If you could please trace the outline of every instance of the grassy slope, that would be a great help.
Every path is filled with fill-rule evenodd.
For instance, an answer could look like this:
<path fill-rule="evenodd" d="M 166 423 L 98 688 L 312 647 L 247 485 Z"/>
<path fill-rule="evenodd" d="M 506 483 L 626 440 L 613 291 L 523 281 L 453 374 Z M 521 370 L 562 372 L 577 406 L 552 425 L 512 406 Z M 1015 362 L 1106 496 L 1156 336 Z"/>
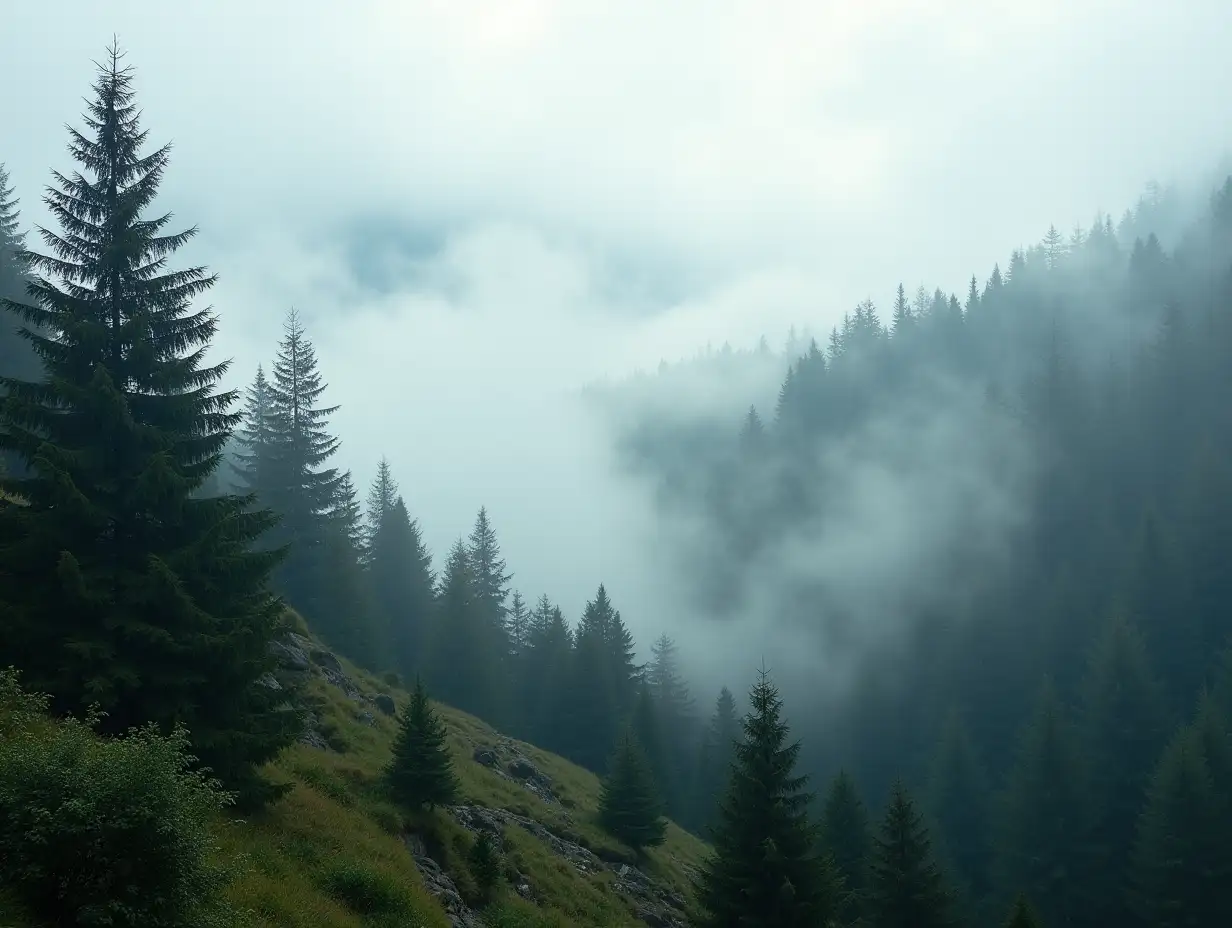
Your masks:
<path fill-rule="evenodd" d="M 464 864 L 468 835 L 447 812 L 439 812 L 428 822 L 409 821 L 382 797 L 379 778 L 395 732 L 394 719 L 377 714 L 375 724 L 366 726 L 355 717 L 361 706 L 321 678 L 313 676 L 310 689 L 320 701 L 321 728 L 341 753 L 296 745 L 270 766 L 272 776 L 295 783 L 292 793 L 258 818 L 221 827 L 219 836 L 226 853 L 244 855 L 245 868 L 233 886 L 232 897 L 261 926 L 350 926 L 403 923 L 412 914 L 425 926 L 449 925 L 441 909 L 426 893 L 401 836 L 407 827 L 435 831 L 439 838 L 439 857 L 465 896 L 471 884 Z M 551 780 L 562 807 L 546 804 L 523 787 L 472 761 L 474 747 L 493 744 L 499 736 L 481 720 L 442 706 L 462 787 L 461 802 L 508 810 L 533 819 L 606 858 L 632 856 L 594 824 L 600 785 L 594 775 L 562 759 L 529 745 L 518 746 Z M 486 917 L 489 923 L 515 925 L 639 925 L 624 897 L 610 889 L 611 874 L 581 874 L 537 838 L 515 827 L 506 829 L 507 861 L 528 877 L 540 904 L 532 907 L 506 889 Z M 639 865 L 653 878 L 688 895 L 687 867 L 697 865 L 707 849 L 698 839 L 672 825 L 666 842 Z M 390 693 L 401 709 L 408 696 L 349 666 L 348 673 L 366 694 Z M 376 913 L 384 907 L 390 917 L 384 922 Z M 370 909 L 366 917 L 355 909 Z M 361 887 L 348 894 L 344 887 Z"/>

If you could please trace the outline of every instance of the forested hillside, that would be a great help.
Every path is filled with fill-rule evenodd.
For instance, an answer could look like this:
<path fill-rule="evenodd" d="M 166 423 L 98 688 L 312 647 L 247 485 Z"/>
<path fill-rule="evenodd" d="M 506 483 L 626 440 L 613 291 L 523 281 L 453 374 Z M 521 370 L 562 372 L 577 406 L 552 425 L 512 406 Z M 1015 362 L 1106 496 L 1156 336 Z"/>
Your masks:
<path fill-rule="evenodd" d="M 196 230 L 172 225 L 155 204 L 171 148 L 148 148 L 131 72 L 114 49 L 100 69 L 85 118 L 43 199 L 57 226 L 24 246 L 17 199 L 0 173 L 0 295 L 21 336 L 0 328 L 0 446 L 10 463 L 0 499 L 0 664 L 47 701 L 0 713 L 19 750 L 0 751 L 0 832 L 0 889 L 51 922 L 93 924 L 100 904 L 118 924 L 206 923 L 196 906 L 216 886 L 189 865 L 146 894 L 116 882 L 64 890 L 66 859 L 27 861 L 74 813 L 89 761 L 152 748 L 189 829 L 230 814 L 219 790 L 257 821 L 286 823 L 314 789 L 334 802 L 322 820 L 362 807 L 369 825 L 385 816 L 378 877 L 334 872 L 334 896 L 354 903 L 336 924 L 384 924 L 416 910 L 438 869 L 475 882 L 467 916 L 504 924 L 598 923 L 605 910 L 665 925 L 662 915 L 602 899 L 609 878 L 586 882 L 588 921 L 557 902 L 578 887 L 576 859 L 545 906 L 499 882 L 488 820 L 514 821 L 503 786 L 486 812 L 469 766 L 461 791 L 450 765 L 500 766 L 458 733 L 526 742 L 603 776 L 602 785 L 545 754 L 536 755 L 586 796 L 577 831 L 688 893 L 669 907 L 709 925 L 998 925 L 1012 909 L 1020 926 L 1223 924 L 1232 918 L 1232 657 L 1228 553 L 1232 535 L 1232 178 L 1183 229 L 1165 195 L 1155 191 L 1120 221 L 1047 236 L 958 295 L 900 288 L 888 312 L 862 302 L 822 345 L 711 354 L 694 363 L 753 390 L 767 366 L 784 364 L 776 406 L 680 424 L 666 416 L 682 367 L 593 392 L 595 417 L 611 416 L 625 466 L 651 483 L 661 517 L 704 525 L 672 558 L 694 613 L 717 625 L 757 618 L 770 627 L 765 653 L 792 652 L 791 666 L 756 679 L 700 687 L 688 679 L 689 658 L 669 633 L 638 643 L 603 577 L 576 617 L 541 590 L 521 590 L 500 546 L 498 516 L 482 508 L 448 551 L 430 551 L 387 460 L 365 494 L 343 467 L 328 386 L 304 318 L 289 308 L 282 337 L 244 391 L 223 388 L 237 373 L 205 359 L 218 317 L 198 304 L 215 279 L 205 267 L 170 267 Z M 468 832 L 452 850 L 413 846 L 416 867 L 390 857 L 390 839 L 449 815 Z M 304 879 L 279 844 L 233 885 Z M 323 881 L 317 834 L 280 834 Z M 47 714 L 88 716 L 93 732 L 57 740 Z M 398 718 L 358 718 L 323 682 Z M 665 816 L 712 840 L 713 852 L 694 869 L 701 845 L 666 824 Z M 313 652 L 288 605 L 330 651 Z M 184 771 L 199 763 L 219 780 L 206 788 Z M 350 891 L 403 900 L 389 912 Z M 357 688 L 333 650 L 366 671 Z M 443 729 L 423 689 L 446 706 Z"/>

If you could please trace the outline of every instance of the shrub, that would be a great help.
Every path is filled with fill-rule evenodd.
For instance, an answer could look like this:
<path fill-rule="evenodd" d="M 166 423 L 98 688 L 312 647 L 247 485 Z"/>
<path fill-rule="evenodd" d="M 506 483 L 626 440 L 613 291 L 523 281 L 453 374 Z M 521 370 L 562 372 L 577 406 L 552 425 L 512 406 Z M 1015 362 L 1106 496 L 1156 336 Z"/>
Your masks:
<path fill-rule="evenodd" d="M 385 874 L 368 868 L 357 862 L 347 861 L 331 868 L 324 874 L 323 887 L 328 894 L 357 914 L 367 916 L 405 913 L 411 910 L 411 904 L 407 890 Z"/>
<path fill-rule="evenodd" d="M 21 693 L 15 671 L 0 672 L 0 867 L 0 885 L 36 918 L 58 925 L 160 926 L 204 924 L 219 914 L 208 911 L 219 896 L 227 875 L 211 862 L 210 818 L 232 800 L 214 781 L 191 769 L 187 735 L 182 729 L 163 737 L 152 726 L 115 739 L 102 739 L 90 728 L 93 720 L 52 723 L 42 715 L 46 701 Z"/>

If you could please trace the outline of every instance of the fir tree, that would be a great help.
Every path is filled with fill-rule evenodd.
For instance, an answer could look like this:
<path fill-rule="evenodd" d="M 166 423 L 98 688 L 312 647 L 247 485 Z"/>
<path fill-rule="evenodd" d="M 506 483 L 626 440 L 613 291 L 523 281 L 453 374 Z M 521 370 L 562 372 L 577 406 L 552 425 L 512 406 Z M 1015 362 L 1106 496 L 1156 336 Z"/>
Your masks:
<path fill-rule="evenodd" d="M 453 802 L 459 790 L 447 743 L 447 731 L 431 705 L 422 682 L 417 679 L 410 702 L 399 718 L 399 730 L 393 745 L 393 756 L 386 770 L 386 779 L 393 799 L 407 808 L 435 807 Z"/>
<path fill-rule="evenodd" d="M 824 802 L 820 824 L 820 844 L 822 851 L 830 857 L 843 884 L 843 897 L 839 910 L 842 924 L 855 924 L 863 910 L 867 889 L 872 843 L 872 838 L 867 811 L 860 797 L 854 780 L 845 772 L 840 772 L 833 780 Z"/>
<path fill-rule="evenodd" d="M 942 872 L 932 855 L 930 838 L 912 799 L 901 784 L 895 785 L 878 835 L 874 836 L 870 867 L 867 906 L 870 921 L 879 928 L 939 928 L 953 924 L 952 915 L 953 899 Z"/>
<path fill-rule="evenodd" d="M 644 683 L 639 690 L 639 695 L 632 714 L 631 729 L 648 762 L 657 794 L 664 800 L 666 808 L 670 808 L 671 783 L 672 779 L 667 753 L 668 740 L 662 730 L 660 709 L 648 684 Z"/>
<path fill-rule="evenodd" d="M 990 788 L 986 772 L 962 717 L 954 710 L 947 719 L 930 774 L 927 792 L 927 808 L 931 819 L 940 830 L 941 857 L 955 869 L 974 895 L 980 896 L 986 888 L 988 846 L 986 830 L 989 824 L 987 802 Z"/>
<path fill-rule="evenodd" d="M 1019 894 L 1016 899 L 1010 914 L 1005 923 L 1005 928 L 1040 928 L 1039 922 L 1025 895 Z"/>
<path fill-rule="evenodd" d="M 740 735 L 740 725 L 736 711 L 734 697 L 728 688 L 723 687 L 716 701 L 716 707 L 700 747 L 694 788 L 695 802 L 693 819 L 704 833 L 715 821 L 719 810 L 720 800 L 730 778 L 731 765 L 735 757 L 735 747 Z"/>
<path fill-rule="evenodd" d="M 263 502 L 270 494 L 273 462 L 276 454 L 275 443 L 277 438 L 273 418 L 273 402 L 263 366 L 259 365 L 253 382 L 246 392 L 242 426 L 235 434 L 239 448 L 235 456 L 234 468 L 243 492 L 255 494 L 259 502 Z"/>
<path fill-rule="evenodd" d="M 530 624 L 530 612 L 521 593 L 515 590 L 512 594 L 506 620 L 506 632 L 509 642 L 510 654 L 513 659 L 520 659 L 527 648 Z"/>
<path fill-rule="evenodd" d="M 312 623 L 324 617 L 325 603 L 324 574 L 324 551 L 341 475 L 336 469 L 324 466 L 337 450 L 340 442 L 327 431 L 328 418 L 337 408 L 317 405 L 327 387 L 318 368 L 314 348 L 295 309 L 290 310 L 284 323 L 284 331 L 269 388 L 275 441 L 269 488 L 265 502 L 279 514 L 278 538 L 293 543 L 290 555 L 276 578 L 289 601 Z"/>
<path fill-rule="evenodd" d="M 424 543 L 418 521 L 411 519 L 401 495 L 386 502 L 380 496 L 387 490 L 397 491 L 389 474 L 379 472 L 370 495 L 367 553 L 368 579 L 374 605 L 383 634 L 391 649 L 388 662 L 400 672 L 409 676 L 423 666 L 424 650 L 434 608 L 434 575 L 431 565 L 431 557 Z M 371 504 L 375 493 L 377 497 L 376 505 Z M 380 522 L 372 523 L 371 518 L 379 518 Z"/>
<path fill-rule="evenodd" d="M 910 325 L 912 318 L 912 312 L 905 295 L 904 287 L 901 282 L 898 287 L 891 317 L 891 335 L 896 336 L 903 334 Z"/>
<path fill-rule="evenodd" d="M 481 650 L 480 661 L 484 664 L 487 677 L 485 685 L 490 694 L 485 717 L 499 725 L 509 722 L 508 690 L 511 675 L 509 661 L 511 650 L 507 627 L 509 584 L 512 575 L 506 572 L 506 563 L 501 554 L 499 544 L 485 508 L 480 508 L 467 547 L 468 564 L 474 591 L 473 607 L 478 621 L 476 647 Z"/>
<path fill-rule="evenodd" d="M 468 853 L 469 870 L 477 885 L 484 901 L 490 899 L 492 891 L 499 882 L 501 875 L 501 861 L 491 836 L 485 831 L 479 831 Z"/>
<path fill-rule="evenodd" d="M 1164 753 L 1155 772 L 1140 820 L 1134 852 L 1134 907 L 1143 923 L 1156 928 L 1178 928 L 1232 923 L 1232 907 L 1227 889 L 1232 873 L 1232 853 L 1229 849 L 1223 800 L 1216 792 L 1199 740 L 1188 727 L 1177 734 Z"/>
<path fill-rule="evenodd" d="M 569 724 L 566 707 L 571 696 L 565 689 L 569 683 L 573 656 L 571 634 L 560 609 L 544 594 L 531 613 L 525 652 L 521 664 L 521 682 L 518 690 L 522 697 L 524 719 L 529 741 L 559 752 L 567 746 L 567 734 L 562 741 L 562 730 Z"/>
<path fill-rule="evenodd" d="M 167 730 L 182 722 L 192 733 L 194 752 L 224 780 L 254 802 L 268 795 L 254 771 L 300 732 L 299 714 L 282 708 L 289 695 L 257 683 L 274 665 L 267 646 L 280 630 L 281 607 L 266 585 L 278 555 L 249 551 L 273 520 L 268 512 L 251 512 L 244 497 L 196 495 L 221 462 L 221 453 L 240 417 L 230 411 L 236 394 L 215 391 L 227 365 L 204 366 L 204 355 L 218 324 L 211 311 L 193 309 L 190 302 L 215 282 L 201 267 L 170 271 L 166 262 L 196 231 L 168 232 L 169 217 L 148 214 L 169 161 L 169 146 L 141 155 L 145 137 L 134 100 L 132 72 L 114 46 L 99 70 L 83 133 L 71 129 L 70 152 L 90 176 L 56 174 L 44 200 L 63 231 L 39 230 L 51 254 L 24 253 L 23 259 L 37 274 L 25 304 L 8 303 L 28 324 L 23 333 L 43 364 L 45 377 L 38 383 L 9 378 L 2 380 L 0 448 L 17 456 L 27 473 L 3 480 L 0 496 L 20 497 L 27 505 L 0 505 L 0 651 L 21 665 L 30 685 L 53 696 L 59 709 L 78 712 L 95 702 L 107 713 L 102 725 L 114 733 L 152 720 Z"/>
<path fill-rule="evenodd" d="M 788 729 L 781 717 L 782 702 L 764 670 L 750 694 L 751 711 L 742 722 L 743 740 L 738 744 L 730 784 L 721 806 L 719 821 L 713 836 L 714 852 L 704 865 L 698 883 L 698 902 L 706 913 L 705 925 L 809 926 L 826 925 L 837 913 L 839 882 L 829 859 L 816 854 L 817 834 L 807 818 L 811 796 L 803 791 L 807 779 L 794 773 L 800 743 L 787 743 Z"/>
<path fill-rule="evenodd" d="M 489 619 L 478 594 L 467 547 L 459 538 L 450 551 L 440 579 L 437 599 L 433 614 L 429 665 L 434 688 L 444 702 L 490 720 L 504 708 L 498 705 L 498 681 L 503 668 L 501 654 L 493 648 Z"/>
<path fill-rule="evenodd" d="M 25 291 L 27 281 L 24 254 L 24 234 L 20 232 L 18 201 L 4 165 L 0 163 L 0 373 L 17 378 L 36 379 L 40 373 L 39 361 L 28 343 L 19 334 L 19 318 L 4 310 L 4 299 L 18 300 Z"/>
<path fill-rule="evenodd" d="M 376 670 L 389 666 L 389 642 L 384 628 L 378 623 L 361 562 L 365 533 L 358 496 L 350 472 L 340 474 L 336 500 L 329 514 L 321 556 L 320 613 L 314 628 L 335 648 L 361 665 Z"/>
<path fill-rule="evenodd" d="M 665 840 L 666 822 L 662 815 L 662 806 L 648 762 L 635 737 L 627 729 L 620 740 L 614 755 L 609 763 L 609 774 L 603 781 L 599 807 L 600 824 L 612 835 L 639 853 L 645 848 L 657 846 Z"/>
<path fill-rule="evenodd" d="M 399 497 L 399 487 L 393 475 L 391 466 L 387 458 L 383 457 L 378 463 L 377 472 L 369 489 L 366 504 L 368 543 L 369 549 Z"/>

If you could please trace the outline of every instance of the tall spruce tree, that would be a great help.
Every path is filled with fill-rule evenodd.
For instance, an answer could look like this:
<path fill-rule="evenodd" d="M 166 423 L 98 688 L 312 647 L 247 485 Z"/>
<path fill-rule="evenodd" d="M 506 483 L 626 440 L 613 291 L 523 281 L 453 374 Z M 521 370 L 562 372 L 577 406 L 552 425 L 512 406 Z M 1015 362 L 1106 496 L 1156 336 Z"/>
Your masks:
<path fill-rule="evenodd" d="M 388 459 L 383 456 L 377 465 L 377 472 L 370 486 L 366 502 L 366 510 L 368 541 L 365 553 L 370 553 L 371 545 L 386 518 L 393 508 L 399 496 L 399 488 Z"/>
<path fill-rule="evenodd" d="M 382 521 L 370 527 L 367 553 L 369 582 L 382 634 L 392 650 L 389 659 L 392 666 L 408 676 L 424 666 L 424 649 L 428 644 L 427 636 L 433 614 L 435 577 L 431 565 L 431 556 L 424 542 L 418 521 L 411 518 L 401 496 L 395 496 L 389 503 L 370 508 L 370 513 Z M 369 498 L 382 490 L 383 476 L 379 473 Z"/>
<path fill-rule="evenodd" d="M 741 733 L 733 695 L 727 687 L 723 687 L 716 701 L 716 708 L 705 733 L 698 755 L 696 771 L 693 782 L 693 807 L 691 820 L 695 828 L 704 833 L 715 823 L 719 813 L 720 801 L 730 779 L 731 766 L 735 756 L 735 747 Z"/>
<path fill-rule="evenodd" d="M 227 783 L 255 801 L 266 795 L 255 769 L 298 735 L 302 720 L 285 706 L 288 694 L 257 683 L 274 667 L 267 645 L 280 629 L 281 607 L 266 585 L 277 556 L 250 550 L 273 520 L 238 496 L 194 494 L 220 465 L 221 452 L 240 416 L 229 411 L 238 397 L 215 390 L 228 365 L 205 366 L 204 354 L 216 331 L 216 316 L 191 302 L 215 282 L 202 267 L 171 271 L 167 261 L 196 231 L 168 232 L 169 216 L 149 213 L 169 160 L 170 146 L 143 155 L 145 136 L 134 99 L 133 74 L 114 45 L 99 70 L 82 133 L 70 128 L 70 152 L 86 174 L 55 174 L 44 201 L 63 231 L 39 230 L 50 254 L 24 253 L 35 275 L 24 304 L 7 303 L 27 322 L 23 333 L 44 366 L 42 381 L 3 379 L 0 447 L 15 454 L 28 472 L 3 480 L 1 498 L 17 496 L 25 505 L 0 504 L 0 651 L 22 668 L 31 687 L 53 695 L 58 710 L 78 712 L 98 702 L 109 732 L 154 721 L 166 730 L 181 722 L 190 729 L 195 753 Z"/>
<path fill-rule="evenodd" d="M 327 387 L 318 366 L 315 350 L 297 312 L 292 308 L 284 321 L 284 331 L 269 386 L 274 440 L 270 484 L 265 502 L 281 517 L 276 532 L 278 539 L 292 544 L 291 552 L 275 577 L 286 598 L 312 623 L 322 618 L 326 603 L 324 559 L 332 512 L 337 499 L 341 473 L 325 464 L 339 448 L 339 440 L 327 431 L 328 418 L 338 408 L 318 405 Z"/>
<path fill-rule="evenodd" d="M 270 387 L 263 366 L 259 365 L 253 382 L 246 391 L 242 423 L 235 435 L 238 446 L 233 465 L 241 490 L 255 495 L 259 504 L 264 504 L 272 488 L 270 481 L 273 475 L 276 436 L 273 418 L 274 412 Z"/>
<path fill-rule="evenodd" d="M 645 848 L 662 844 L 667 833 L 662 804 L 649 763 L 636 737 L 626 728 L 609 763 L 609 773 L 603 781 L 599 805 L 599 819 L 602 826 L 612 835 L 639 853 Z"/>
<path fill-rule="evenodd" d="M 844 771 L 840 771 L 831 784 L 823 804 L 819 830 L 821 851 L 831 858 L 843 885 L 843 897 L 839 907 L 840 923 L 847 925 L 857 923 L 863 911 L 867 893 L 872 846 L 872 837 L 868 814 L 853 778 Z"/>
<path fill-rule="evenodd" d="M 431 705 L 422 681 L 417 679 L 410 701 L 399 718 L 399 730 L 393 745 L 393 755 L 385 773 L 386 781 L 395 801 L 409 808 L 432 807 L 453 803 L 459 788 L 448 749 L 446 728 Z"/>
<path fill-rule="evenodd" d="M 321 556 L 321 577 L 320 612 L 314 627 L 331 645 L 358 663 L 374 671 L 390 668 L 390 643 L 385 629 L 377 620 L 377 613 L 361 561 L 365 536 L 361 507 L 350 471 L 340 474 L 335 503 L 329 513 Z"/>
<path fill-rule="evenodd" d="M 873 839 L 867 899 L 868 919 L 879 928 L 940 928 L 954 924 L 952 909 L 954 900 L 944 876 L 932 853 L 931 841 L 921 816 L 903 784 L 895 785 L 878 834 Z"/>
<path fill-rule="evenodd" d="M 526 648 L 521 664 L 521 682 L 517 690 L 522 701 L 524 722 L 529 740 L 550 750 L 563 751 L 568 745 L 568 738 L 561 736 L 568 723 L 567 705 L 571 697 L 566 688 L 569 684 L 573 658 L 571 633 L 560 609 L 544 594 L 531 612 Z"/>
<path fill-rule="evenodd" d="M 498 540 L 485 508 L 480 507 L 467 546 L 467 558 L 474 591 L 473 604 L 478 622 L 477 628 L 481 638 L 475 643 L 482 653 L 490 698 L 485 717 L 497 724 L 507 724 L 511 719 L 508 697 L 511 680 L 510 656 L 511 650 L 507 626 L 509 583 L 511 576 L 506 570 L 506 563 L 501 554 Z"/>
<path fill-rule="evenodd" d="M 502 669 L 501 654 L 493 648 L 488 620 L 478 596 L 466 544 L 459 538 L 449 553 L 440 580 L 437 600 L 432 619 L 429 668 L 434 689 L 444 702 L 490 720 L 500 711 L 498 680 Z"/>
<path fill-rule="evenodd" d="M 704 925 L 717 926 L 741 925 L 792 928 L 828 924 L 837 914 L 840 884 L 830 859 L 817 853 L 817 834 L 807 817 L 811 796 L 803 790 L 808 779 L 793 772 L 800 749 L 799 742 L 787 743 L 788 727 L 782 719 L 782 701 L 764 670 L 750 694 L 751 711 L 742 722 L 743 739 L 737 746 L 730 784 L 721 805 L 719 821 L 713 835 L 713 853 L 703 866 L 698 882 L 698 901 L 706 914 Z"/>

